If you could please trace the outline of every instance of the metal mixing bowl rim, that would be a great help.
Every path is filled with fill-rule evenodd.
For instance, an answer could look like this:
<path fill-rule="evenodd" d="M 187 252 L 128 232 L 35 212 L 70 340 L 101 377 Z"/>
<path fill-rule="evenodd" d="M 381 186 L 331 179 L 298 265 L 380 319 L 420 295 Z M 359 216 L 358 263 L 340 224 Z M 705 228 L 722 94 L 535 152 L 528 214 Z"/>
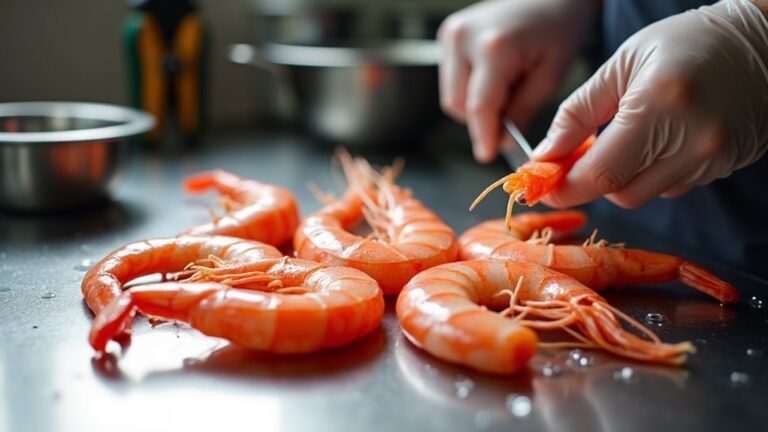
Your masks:
<path fill-rule="evenodd" d="M 395 39 L 374 41 L 358 45 L 342 46 L 331 43 L 324 45 L 295 44 L 272 42 L 267 42 L 257 47 L 249 44 L 234 44 L 230 46 L 230 58 L 233 62 L 241 64 L 251 64 L 259 60 L 279 65 L 290 66 L 323 67 L 354 67 L 366 64 L 376 64 L 398 66 L 436 66 L 439 61 L 440 53 L 438 44 L 435 40 L 423 39 Z"/>
<path fill-rule="evenodd" d="M 155 123 L 154 117 L 147 113 L 134 109 L 122 106 L 109 104 L 83 102 L 39 101 L 37 102 L 22 102 L 0 103 L 0 117 L 38 116 L 45 117 L 66 117 L 108 121 L 120 124 L 102 127 L 72 130 L 41 132 L 0 132 L 0 143 L 28 143 L 51 144 L 62 142 L 74 142 L 118 139 L 138 135 L 148 131 L 154 127 Z"/>

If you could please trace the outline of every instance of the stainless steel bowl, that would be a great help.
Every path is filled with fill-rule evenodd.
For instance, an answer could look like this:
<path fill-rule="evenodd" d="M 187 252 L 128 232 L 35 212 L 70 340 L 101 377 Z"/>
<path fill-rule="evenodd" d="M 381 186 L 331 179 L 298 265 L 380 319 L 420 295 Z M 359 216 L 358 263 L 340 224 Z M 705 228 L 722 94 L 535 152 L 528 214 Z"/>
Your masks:
<path fill-rule="evenodd" d="M 437 78 L 438 46 L 434 40 L 394 40 L 365 43 L 355 42 L 321 45 L 295 45 L 280 43 L 267 43 L 259 47 L 243 44 L 232 45 L 229 58 L 236 63 L 252 65 L 273 72 L 293 95 L 298 116 L 309 131 L 336 144 L 374 146 L 383 144 L 396 145 L 416 139 L 430 128 L 439 113 Z"/>
<path fill-rule="evenodd" d="M 20 102 L 16 103 L 0 103 L 0 207 L 17 210 L 32 211 L 71 208 L 105 198 L 126 156 L 128 137 L 144 133 L 153 127 L 154 119 L 149 115 L 140 111 L 114 105 L 72 102 Z"/>

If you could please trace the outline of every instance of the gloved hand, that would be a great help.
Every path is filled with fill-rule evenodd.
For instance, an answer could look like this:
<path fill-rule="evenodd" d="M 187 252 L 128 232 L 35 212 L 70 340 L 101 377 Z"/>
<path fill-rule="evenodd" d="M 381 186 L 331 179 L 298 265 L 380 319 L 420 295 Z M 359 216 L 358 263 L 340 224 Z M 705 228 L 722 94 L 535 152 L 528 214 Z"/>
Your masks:
<path fill-rule="evenodd" d="M 441 105 L 446 112 L 458 120 L 467 122 L 472 140 L 475 157 L 478 161 L 487 162 L 494 159 L 498 150 L 502 115 L 507 115 L 521 127 L 525 127 L 531 117 L 552 94 L 574 57 L 599 9 L 598 2 L 591 0 L 491 0 L 478 3 L 449 16 L 440 27 L 438 35 L 443 55 L 439 67 Z"/>
<path fill-rule="evenodd" d="M 604 195 L 619 206 L 635 209 L 656 196 L 676 197 L 699 185 L 708 184 L 758 160 L 768 150 L 768 19 L 754 4 L 746 0 L 725 0 L 716 4 L 667 18 L 651 25 L 633 35 L 589 80 L 562 103 L 546 137 L 534 153 L 535 159 L 554 159 L 569 154 L 600 126 L 611 120 L 592 147 L 572 168 L 561 187 L 541 200 L 554 207 L 566 207 L 587 202 Z"/>

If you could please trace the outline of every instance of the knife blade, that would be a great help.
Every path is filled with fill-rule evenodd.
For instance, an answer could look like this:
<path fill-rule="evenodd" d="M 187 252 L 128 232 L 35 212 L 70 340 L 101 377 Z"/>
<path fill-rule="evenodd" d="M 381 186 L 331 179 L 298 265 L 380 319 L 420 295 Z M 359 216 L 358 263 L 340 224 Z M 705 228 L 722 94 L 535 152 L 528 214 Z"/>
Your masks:
<path fill-rule="evenodd" d="M 530 160 L 532 151 L 530 145 L 513 121 L 504 118 L 503 123 L 504 127 L 510 135 L 513 140 L 503 139 L 500 148 L 500 153 L 507 163 L 515 170 L 525 163 Z"/>

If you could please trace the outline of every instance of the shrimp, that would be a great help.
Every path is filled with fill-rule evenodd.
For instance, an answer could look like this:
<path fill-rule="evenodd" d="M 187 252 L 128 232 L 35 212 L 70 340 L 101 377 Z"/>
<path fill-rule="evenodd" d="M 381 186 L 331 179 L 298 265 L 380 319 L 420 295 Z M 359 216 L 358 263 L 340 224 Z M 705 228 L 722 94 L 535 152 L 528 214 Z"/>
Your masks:
<path fill-rule="evenodd" d="M 665 364 L 678 365 L 684 362 L 687 354 L 696 351 L 691 343 L 664 344 L 652 332 L 610 305 L 600 295 L 571 277 L 529 262 L 485 259 L 449 263 L 429 269 L 417 275 L 404 287 L 397 301 L 396 311 L 405 336 L 417 346 L 442 359 L 488 372 L 499 373 L 513 373 L 523 367 L 534 354 L 538 346 L 601 348 L 618 355 L 637 360 Z M 563 329 L 578 341 L 541 344 L 531 329 L 544 330 Z M 624 329 L 622 321 L 640 331 L 645 339 Z M 488 309 L 503 311 L 496 314 Z"/>
<path fill-rule="evenodd" d="M 575 211 L 558 211 L 545 213 L 528 212 L 514 216 L 507 221 L 501 219 L 484 222 L 466 231 L 459 239 L 461 259 L 496 258 L 532 262 L 571 276 L 598 292 L 608 287 L 620 287 L 637 284 L 662 283 L 677 280 L 715 298 L 722 303 L 736 303 L 740 296 L 736 288 L 699 266 L 676 256 L 636 249 L 627 249 L 620 245 L 611 245 L 603 240 L 595 241 L 596 232 L 582 245 L 555 245 L 549 242 L 552 230 L 568 232 L 578 228 L 587 220 L 583 213 Z"/>
<path fill-rule="evenodd" d="M 230 262 L 244 262 L 259 261 L 270 258 L 279 258 L 283 255 L 272 246 L 257 242 L 222 236 L 182 236 L 182 237 L 147 240 L 128 244 L 109 254 L 87 272 L 81 284 L 81 290 L 90 309 L 97 314 L 120 295 L 124 284 L 140 276 L 157 273 L 167 274 L 182 270 L 191 262 L 226 260 Z"/>
<path fill-rule="evenodd" d="M 339 153 L 339 158 L 349 185 L 343 197 L 329 203 L 303 221 L 294 238 L 294 246 L 297 257 L 330 264 L 349 266 L 361 270 L 377 280 L 385 294 L 397 294 L 410 278 L 427 268 L 455 260 L 458 255 L 458 245 L 453 230 L 434 213 L 413 197 L 410 192 L 394 184 L 392 170 L 377 173 L 362 159 L 353 159 L 346 153 Z M 373 231 L 369 237 L 362 237 L 346 231 L 363 218 L 367 220 Z"/>
<path fill-rule="evenodd" d="M 89 338 L 91 345 L 98 354 L 104 353 L 108 342 L 129 327 L 136 311 L 164 319 L 185 322 L 206 335 L 224 338 L 246 348 L 277 353 L 308 353 L 347 344 L 371 332 L 379 326 L 384 312 L 383 295 L 376 281 L 360 271 L 348 267 L 330 266 L 293 258 L 283 258 L 252 261 L 218 259 L 210 261 L 211 266 L 195 265 L 190 268 L 198 271 L 184 281 L 135 286 L 125 291 L 105 307 L 95 318 Z"/>
<path fill-rule="evenodd" d="M 571 154 L 561 159 L 553 161 L 529 161 L 518 168 L 516 172 L 511 173 L 494 182 L 479 195 L 470 206 L 470 211 L 474 209 L 490 192 L 500 186 L 509 196 L 506 213 L 506 221 L 509 225 L 513 207 L 515 203 L 532 206 L 538 203 L 541 198 L 559 186 L 567 173 L 578 159 L 582 157 L 592 145 L 595 139 L 594 134 L 586 140 Z"/>
<path fill-rule="evenodd" d="M 186 190 L 191 193 L 201 193 L 213 187 L 222 195 L 221 202 L 227 214 L 223 216 L 213 215 L 213 221 L 185 230 L 182 235 L 224 235 L 259 241 L 278 247 L 291 239 L 299 223 L 299 211 L 296 199 L 292 192 L 284 188 L 250 179 L 245 179 L 226 171 L 216 170 L 196 174 L 187 178 L 184 183 Z"/>

